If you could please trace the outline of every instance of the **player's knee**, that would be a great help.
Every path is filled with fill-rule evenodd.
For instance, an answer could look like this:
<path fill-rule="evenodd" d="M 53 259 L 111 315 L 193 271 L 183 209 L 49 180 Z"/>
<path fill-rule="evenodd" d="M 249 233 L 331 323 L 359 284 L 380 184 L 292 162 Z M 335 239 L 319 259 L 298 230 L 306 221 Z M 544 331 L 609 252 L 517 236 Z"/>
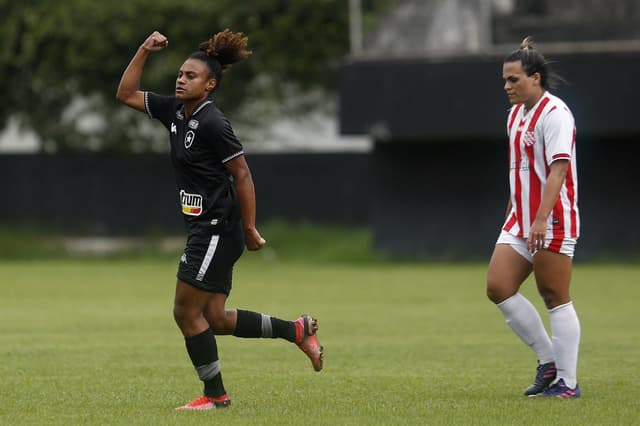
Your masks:
<path fill-rule="evenodd" d="M 515 289 L 511 286 L 506 285 L 501 281 L 490 275 L 487 279 L 486 295 L 489 300 L 496 304 L 500 303 L 513 295 L 517 292 L 517 286 Z"/>
<path fill-rule="evenodd" d="M 182 306 L 177 304 L 175 304 L 173 308 L 173 312 L 174 320 L 178 326 L 182 328 L 183 326 L 187 324 L 193 320 L 193 315 L 191 315 L 189 310 Z"/>
<path fill-rule="evenodd" d="M 539 288 L 539 293 L 544 302 L 546 307 L 550 309 L 560 304 L 564 303 L 564 300 L 568 298 L 563 296 L 563 292 L 559 292 L 552 288 Z"/>
<path fill-rule="evenodd" d="M 227 328 L 226 323 L 227 319 L 226 314 L 224 309 L 220 310 L 216 309 L 217 310 L 211 310 L 211 309 L 206 312 L 206 318 L 211 327 L 213 331 L 218 333 L 226 330 Z"/>
<path fill-rule="evenodd" d="M 179 327 L 183 321 L 184 317 L 183 315 L 183 311 L 175 306 L 174 306 L 173 310 L 173 314 L 174 320 Z"/>
<path fill-rule="evenodd" d="M 487 285 L 486 294 L 488 299 L 494 303 L 499 303 L 502 299 L 500 296 L 500 292 L 495 289 L 495 288 L 488 286 Z"/>
<path fill-rule="evenodd" d="M 495 278 L 490 275 L 487 278 L 486 294 L 488 299 L 494 303 L 498 303 L 500 298 L 501 293 L 499 284 Z"/>

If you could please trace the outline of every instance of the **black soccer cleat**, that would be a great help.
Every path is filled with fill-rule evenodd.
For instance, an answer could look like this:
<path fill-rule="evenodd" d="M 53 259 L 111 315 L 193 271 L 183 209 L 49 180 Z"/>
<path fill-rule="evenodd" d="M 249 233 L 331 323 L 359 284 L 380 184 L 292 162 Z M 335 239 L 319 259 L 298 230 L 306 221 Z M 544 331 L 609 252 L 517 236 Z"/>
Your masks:
<path fill-rule="evenodd" d="M 524 391 L 524 395 L 529 396 L 535 396 L 542 392 L 555 380 L 557 372 L 555 362 L 548 362 L 550 363 L 541 364 L 537 367 L 537 371 L 535 379 L 533 384 L 532 384 Z"/>

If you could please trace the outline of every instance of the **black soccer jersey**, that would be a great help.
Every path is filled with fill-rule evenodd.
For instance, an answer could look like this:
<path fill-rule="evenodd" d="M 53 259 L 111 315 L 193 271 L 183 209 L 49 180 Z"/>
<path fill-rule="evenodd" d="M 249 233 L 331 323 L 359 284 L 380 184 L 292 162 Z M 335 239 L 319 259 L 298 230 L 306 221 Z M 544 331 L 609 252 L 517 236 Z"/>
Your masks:
<path fill-rule="evenodd" d="M 186 119 L 183 103 L 174 97 L 163 96 L 150 92 L 144 92 L 145 109 L 149 116 L 162 122 L 169 132 L 171 148 L 171 157 L 174 168 L 179 200 L 189 235 L 220 233 L 230 229 L 240 218 L 239 210 L 232 176 L 226 168 L 224 163 L 244 153 L 243 149 L 227 119 L 211 100 L 206 100 L 197 106 L 190 117 Z"/>

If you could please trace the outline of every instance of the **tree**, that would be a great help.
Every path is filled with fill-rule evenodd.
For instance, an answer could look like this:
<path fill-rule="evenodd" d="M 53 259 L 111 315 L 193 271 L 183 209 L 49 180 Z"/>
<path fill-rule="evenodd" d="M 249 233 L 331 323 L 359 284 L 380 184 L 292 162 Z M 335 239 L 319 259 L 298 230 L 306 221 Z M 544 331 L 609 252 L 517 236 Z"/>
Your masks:
<path fill-rule="evenodd" d="M 255 52 L 249 61 L 237 65 L 226 75 L 215 101 L 231 113 L 250 97 L 268 97 L 276 99 L 286 94 L 285 86 L 293 84 L 303 90 L 318 88 L 332 90 L 335 85 L 334 63 L 348 51 L 348 9 L 346 0 L 215 0 L 129 0 L 125 2 L 101 2 L 93 0 L 21 1 L 0 0 L 0 14 L 3 20 L 0 26 L 0 78 L 6 88 L 4 101 L 0 106 L 0 127 L 4 127 L 10 117 L 16 117 L 24 126 L 32 128 L 43 140 L 47 150 L 97 149 L 119 151 L 143 151 L 154 149 L 154 134 L 144 116 L 128 110 L 115 101 L 114 94 L 122 72 L 139 44 L 155 29 L 167 35 L 170 41 L 169 48 L 151 56 L 146 67 L 141 88 L 168 94 L 172 94 L 177 70 L 184 59 L 212 34 L 225 28 L 243 32 L 250 37 L 249 48 Z M 392 0 L 369 1 L 371 11 L 379 10 Z"/>

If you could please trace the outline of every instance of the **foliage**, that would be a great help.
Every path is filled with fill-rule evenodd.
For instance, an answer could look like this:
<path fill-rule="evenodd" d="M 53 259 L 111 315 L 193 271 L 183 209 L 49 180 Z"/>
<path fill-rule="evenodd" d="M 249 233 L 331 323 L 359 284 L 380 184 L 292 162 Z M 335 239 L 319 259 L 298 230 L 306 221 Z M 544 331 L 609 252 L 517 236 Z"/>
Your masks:
<path fill-rule="evenodd" d="M 283 88 L 292 83 L 304 90 L 318 87 L 331 91 L 335 85 L 335 64 L 348 50 L 348 2 L 344 0 L 266 0 L 243 1 L 229 0 L 204 1 L 188 0 L 131 0 L 124 2 L 100 2 L 92 0 L 25 0 L 18 2 L 0 0 L 0 40 L 0 76 L 6 89 L 4 102 L 0 107 L 0 128 L 12 116 L 17 117 L 23 126 L 33 128 L 45 142 L 47 150 L 88 148 L 127 151 L 152 149 L 154 133 L 142 115 L 125 109 L 116 103 L 114 96 L 121 74 L 139 44 L 154 30 L 162 31 L 170 40 L 169 48 L 153 55 L 148 62 L 143 79 L 143 89 L 172 94 L 176 70 L 187 55 L 196 50 L 199 42 L 227 27 L 248 34 L 254 55 L 248 62 L 238 65 L 227 75 L 216 100 L 227 112 L 236 109 L 249 97 L 277 99 L 285 95 Z M 393 0 L 366 1 L 367 18 L 385 9 Z"/>

